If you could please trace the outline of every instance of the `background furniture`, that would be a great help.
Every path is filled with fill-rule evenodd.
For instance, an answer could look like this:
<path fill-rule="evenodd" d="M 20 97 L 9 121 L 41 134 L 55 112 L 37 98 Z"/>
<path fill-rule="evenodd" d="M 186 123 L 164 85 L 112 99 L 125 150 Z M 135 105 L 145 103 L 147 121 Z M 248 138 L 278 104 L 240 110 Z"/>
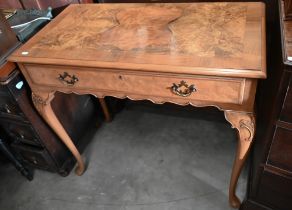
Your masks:
<path fill-rule="evenodd" d="M 11 149 L 9 145 L 7 140 L 4 139 L 3 135 L 1 135 L 0 138 L 0 153 L 2 153 L 15 167 L 19 172 L 29 180 L 31 181 L 33 178 L 33 174 L 31 170 L 24 166 L 23 161 L 19 159 Z M 0 128 L 0 135 L 2 131 Z"/>
<path fill-rule="evenodd" d="M 8 0 L 10 1 L 4 0 L 0 0 L 0 8 L 5 9 L 12 9 L 10 8 L 19 9 L 34 9 L 45 10 L 49 7 L 56 8 L 63 7 L 69 4 L 74 3 L 93 3 L 93 0 Z"/>
<path fill-rule="evenodd" d="M 24 10 L 20 9 L 14 10 L 2 10 L 4 14 L 5 11 L 7 13 L 6 14 L 11 16 L 7 19 L 7 20 L 12 29 L 17 36 L 18 40 L 22 42 L 26 41 L 30 38 L 36 33 L 51 20 L 52 16 L 52 8 L 49 7 L 47 10 L 34 10 L 36 9 Z"/>
<path fill-rule="evenodd" d="M 0 11 L 0 44 L 1 42 L 0 49 L 0 66 L 4 64 L 8 55 L 9 55 L 21 44 L 16 37 L 5 18 L 3 14 Z"/>
<path fill-rule="evenodd" d="M 271 65 L 269 75 L 267 80 L 262 82 L 260 89 L 261 91 L 258 102 L 258 115 L 257 131 L 253 154 L 253 158 L 249 182 L 249 187 L 247 200 L 243 204 L 241 210 L 291 210 L 292 208 L 292 129 L 292 64 L 291 60 L 292 52 L 292 48 L 291 44 L 292 38 L 292 21 L 286 20 L 283 7 L 284 2 L 281 0 L 279 2 L 280 13 L 277 12 L 277 18 L 274 25 L 273 35 Z"/>
<path fill-rule="evenodd" d="M 292 18 L 292 1 L 290 0 L 284 0 L 284 6 L 283 11 L 284 19 L 287 20 Z"/>

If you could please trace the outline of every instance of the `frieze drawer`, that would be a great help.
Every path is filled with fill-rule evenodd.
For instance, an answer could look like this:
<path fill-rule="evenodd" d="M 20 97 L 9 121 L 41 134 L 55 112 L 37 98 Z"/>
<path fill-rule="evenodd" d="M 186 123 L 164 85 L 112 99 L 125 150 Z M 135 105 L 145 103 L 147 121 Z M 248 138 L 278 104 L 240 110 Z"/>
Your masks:
<path fill-rule="evenodd" d="M 145 99 L 149 96 L 160 97 L 165 98 L 167 102 L 173 99 L 178 99 L 191 102 L 192 100 L 201 101 L 209 101 L 223 103 L 240 104 L 244 104 L 244 94 L 250 90 L 251 86 L 251 82 L 241 78 L 229 78 L 198 76 L 193 75 L 181 76 L 170 74 L 165 74 L 161 75 L 147 72 L 141 73 L 128 71 L 119 72 L 119 70 L 69 67 L 61 67 L 25 64 L 25 67 L 33 84 L 52 87 L 64 88 L 65 90 L 69 90 L 73 88 L 78 88 L 78 90 L 90 91 L 94 90 L 112 95 L 109 93 L 121 93 L 125 95 L 133 95 Z"/>

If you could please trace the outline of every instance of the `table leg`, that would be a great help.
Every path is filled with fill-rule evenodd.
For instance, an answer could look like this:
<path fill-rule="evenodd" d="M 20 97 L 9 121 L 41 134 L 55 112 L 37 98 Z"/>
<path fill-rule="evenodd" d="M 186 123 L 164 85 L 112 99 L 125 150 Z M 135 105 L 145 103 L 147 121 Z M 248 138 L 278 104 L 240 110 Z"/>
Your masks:
<path fill-rule="evenodd" d="M 42 117 L 55 132 L 59 137 L 62 141 L 72 153 L 76 159 L 78 164 L 76 170 L 75 168 L 75 173 L 78 175 L 82 175 L 85 170 L 85 166 L 81 156 L 79 152 L 75 146 L 73 142 L 57 118 L 51 106 L 51 102 L 54 97 L 54 92 L 49 93 L 45 92 L 33 92 L 32 95 L 32 100 L 36 108 Z"/>
<path fill-rule="evenodd" d="M 103 111 L 105 117 L 105 121 L 107 122 L 111 122 L 112 119 L 107 106 L 105 101 L 104 98 L 98 98 L 101 105 L 101 107 Z"/>
<path fill-rule="evenodd" d="M 236 188 L 238 180 L 239 177 L 245 161 L 247 157 L 254 136 L 255 130 L 255 119 L 254 114 L 250 113 L 238 112 L 229 111 L 225 111 L 225 116 L 226 120 L 230 122 L 232 126 L 232 128 L 236 128 L 238 132 L 238 143 L 237 150 L 234 162 L 230 181 L 229 192 L 229 201 L 230 205 L 234 208 L 239 208 L 241 203 L 239 199 L 236 195 Z"/>

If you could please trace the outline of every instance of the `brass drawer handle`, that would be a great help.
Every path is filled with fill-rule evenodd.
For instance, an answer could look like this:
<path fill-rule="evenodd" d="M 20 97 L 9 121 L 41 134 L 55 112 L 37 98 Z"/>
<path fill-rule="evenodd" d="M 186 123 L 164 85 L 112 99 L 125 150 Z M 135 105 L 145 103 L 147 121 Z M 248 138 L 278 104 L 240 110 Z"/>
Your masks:
<path fill-rule="evenodd" d="M 74 75 L 71 76 L 71 75 L 66 72 L 64 72 L 62 76 L 60 73 L 58 79 L 64 84 L 68 86 L 72 86 L 77 82 L 80 80 Z"/>
<path fill-rule="evenodd" d="M 179 96 L 186 97 L 190 96 L 192 93 L 197 91 L 194 85 L 192 84 L 193 85 L 189 85 L 184 81 L 183 80 L 178 84 L 173 83 L 172 87 L 170 87 L 171 92 Z"/>

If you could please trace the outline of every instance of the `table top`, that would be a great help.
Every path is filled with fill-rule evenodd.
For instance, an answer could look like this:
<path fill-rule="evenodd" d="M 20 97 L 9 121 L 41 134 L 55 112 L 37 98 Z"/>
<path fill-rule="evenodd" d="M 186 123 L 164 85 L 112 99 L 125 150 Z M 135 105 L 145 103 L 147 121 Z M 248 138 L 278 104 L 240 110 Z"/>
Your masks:
<path fill-rule="evenodd" d="M 80 66 L 106 68 L 138 70 L 158 72 L 183 73 L 201 75 L 232 76 L 237 77 L 266 78 L 265 17 L 265 5 L 259 2 L 239 3 L 216 3 L 177 3 L 155 4 L 93 4 L 71 5 L 66 9 L 42 30 L 13 54 L 8 60 L 16 62 Z"/>

